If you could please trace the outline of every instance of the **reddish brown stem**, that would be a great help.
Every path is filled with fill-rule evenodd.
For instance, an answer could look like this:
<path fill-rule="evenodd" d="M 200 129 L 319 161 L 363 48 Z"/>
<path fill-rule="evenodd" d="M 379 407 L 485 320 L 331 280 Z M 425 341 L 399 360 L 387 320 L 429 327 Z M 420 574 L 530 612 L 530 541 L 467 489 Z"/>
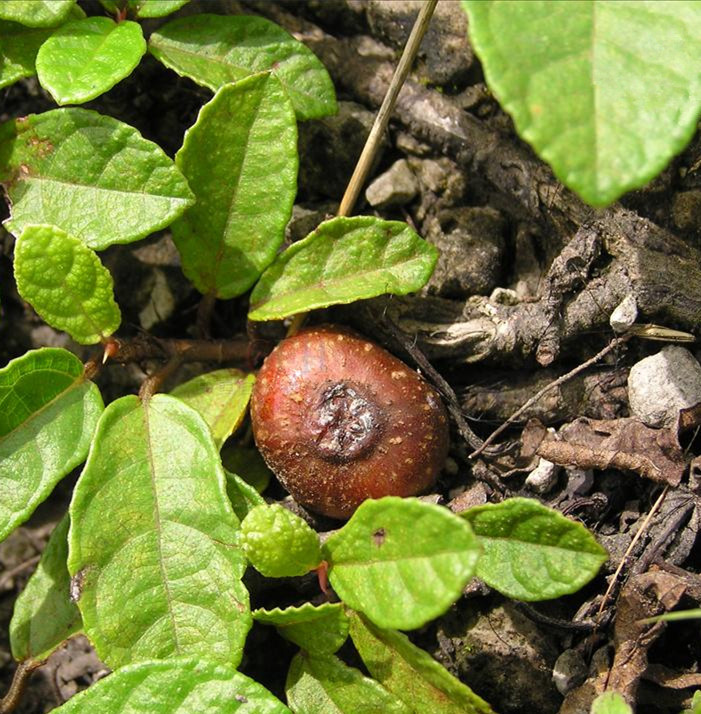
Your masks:
<path fill-rule="evenodd" d="M 20 701 L 32 672 L 43 664 L 32 660 L 28 660 L 18 664 L 13 676 L 13 680 L 7 693 L 0 701 L 0 714 L 9 714 L 14 711 Z"/>

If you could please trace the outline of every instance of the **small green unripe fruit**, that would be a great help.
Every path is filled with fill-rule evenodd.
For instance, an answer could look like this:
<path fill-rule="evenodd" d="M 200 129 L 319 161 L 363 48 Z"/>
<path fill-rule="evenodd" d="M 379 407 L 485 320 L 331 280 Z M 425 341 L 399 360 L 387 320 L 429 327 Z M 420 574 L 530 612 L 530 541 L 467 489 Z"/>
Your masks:
<path fill-rule="evenodd" d="M 254 387 L 251 404 L 252 421 L 255 440 L 269 467 L 298 502 L 314 511 L 336 518 L 348 518 L 363 500 L 391 495 L 410 496 L 423 492 L 434 483 L 445 461 L 448 447 L 448 419 L 437 392 L 409 367 L 380 347 L 346 328 L 323 326 L 304 330 L 280 343 L 265 361 Z"/>

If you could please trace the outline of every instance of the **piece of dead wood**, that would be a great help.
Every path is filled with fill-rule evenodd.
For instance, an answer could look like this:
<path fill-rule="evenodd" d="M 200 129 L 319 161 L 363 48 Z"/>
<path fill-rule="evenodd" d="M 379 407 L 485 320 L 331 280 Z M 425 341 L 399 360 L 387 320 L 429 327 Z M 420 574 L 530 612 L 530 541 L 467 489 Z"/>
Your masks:
<path fill-rule="evenodd" d="M 454 98 L 409 78 L 400 92 L 393 118 L 417 138 L 458 163 L 474 182 L 488 182 L 501 198 L 504 207 L 515 219 L 536 221 L 548 232 L 554 255 L 561 251 L 544 280 L 545 290 L 539 302 L 517 305 L 501 305 L 487 298 L 476 297 L 466 303 L 461 321 L 443 329 L 429 313 L 422 327 L 416 300 L 408 300 L 406 326 L 398 314 L 391 317 L 404 331 L 418 339 L 418 345 L 430 360 L 448 348 L 437 333 L 450 332 L 450 358 L 474 361 L 490 358 L 512 362 L 536 355 L 541 364 L 553 363 L 565 342 L 579 338 L 584 332 L 605 327 L 612 310 L 628 295 L 634 297 L 643 320 L 694 330 L 701 324 L 701 253 L 658 225 L 617 204 L 597 212 L 556 181 L 550 169 L 519 140 L 492 127 L 464 110 Z M 380 106 L 393 75 L 392 50 L 367 36 L 334 37 L 310 21 L 292 15 L 277 3 L 251 3 L 253 10 L 269 17 L 305 42 L 325 64 L 338 88 L 357 101 L 373 109 Z"/>
<path fill-rule="evenodd" d="M 643 674 L 644 679 L 666 688 L 679 689 L 684 689 L 692 687 L 701 687 L 701 673 L 695 672 L 678 672 L 660 664 L 649 664 Z"/>
<path fill-rule="evenodd" d="M 536 455 L 560 465 L 601 470 L 612 468 L 634 472 L 644 477 L 660 483 L 676 486 L 680 483 L 685 468 L 684 457 L 673 429 L 652 429 L 636 419 L 596 420 L 580 418 L 562 428 L 557 435 L 550 434 L 543 425 L 535 420 L 530 420 L 523 432 L 522 455 L 526 458 Z"/>
<path fill-rule="evenodd" d="M 632 577 L 621 591 L 614 627 L 614 640 L 615 654 L 608 681 L 608 688 L 620 693 L 631 705 L 635 704 L 637 688 L 641 677 L 647 666 L 647 656 L 648 650 L 665 629 L 665 623 L 646 624 L 641 621 L 672 609 L 685 593 L 686 587 L 682 580 L 670 574 L 657 571 L 645 573 Z"/>

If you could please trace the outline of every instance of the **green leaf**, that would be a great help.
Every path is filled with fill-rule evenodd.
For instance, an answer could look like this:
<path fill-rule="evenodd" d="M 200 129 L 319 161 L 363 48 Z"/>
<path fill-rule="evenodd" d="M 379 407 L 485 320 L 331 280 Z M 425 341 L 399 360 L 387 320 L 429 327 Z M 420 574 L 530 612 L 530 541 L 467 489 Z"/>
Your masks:
<path fill-rule="evenodd" d="M 335 113 L 336 103 L 333 85 L 325 67 L 308 48 L 277 25 L 263 18 L 243 15 L 229 16 L 202 14 L 171 21 L 150 36 L 149 51 L 166 66 L 215 92 L 226 84 L 237 81 L 252 74 L 269 70 L 276 75 L 284 87 L 300 120 L 315 118 Z"/>
<path fill-rule="evenodd" d="M 35 28 L 13 22 L 0 21 L 0 88 L 7 86 L 22 78 L 32 76 L 36 73 L 35 64 L 37 54 L 42 44 L 53 33 L 53 28 Z M 86 17 L 80 6 L 74 5 L 69 14 L 70 18 Z"/>
<path fill-rule="evenodd" d="M 372 621 L 381 626 L 405 629 L 417 628 L 445 612 L 460 596 L 464 587 L 472 575 L 479 555 L 479 547 L 472 531 L 463 520 L 444 508 L 412 499 L 387 497 L 377 500 L 366 500 L 357 510 L 345 526 L 327 540 L 323 549 L 324 558 L 329 562 L 329 580 L 342 601 L 351 607 L 366 614 Z"/>
<path fill-rule="evenodd" d="M 691 709 L 686 709 L 680 714 L 701 714 L 701 690 L 697 690 L 693 695 L 691 703 Z M 627 712 L 624 714 L 628 714 Z"/>
<path fill-rule="evenodd" d="M 220 450 L 223 443 L 240 425 L 245 417 L 255 378 L 254 374 L 247 374 L 236 369 L 221 369 L 200 375 L 178 386 L 171 391 L 171 395 L 180 399 L 200 413 L 210 427 L 216 445 Z"/>
<path fill-rule="evenodd" d="M 275 626 L 283 637 L 291 641 L 307 652 L 314 654 L 332 654 L 340 648 L 348 637 L 349 621 L 341 603 L 325 603 L 319 606 L 315 606 L 308 602 L 299 607 L 277 608 L 271 610 L 259 609 L 253 611 L 253 618 L 261 623 Z"/>
<path fill-rule="evenodd" d="M 500 592 L 512 598 L 527 601 L 549 599 L 575 592 L 594 577 L 607 558 L 607 554 L 585 527 L 532 499 L 512 498 L 498 504 L 490 504 L 469 509 L 459 514 L 470 523 L 484 551 L 477 565 L 476 575 Z"/>
<path fill-rule="evenodd" d="M 75 5 L 76 0 L 1 0 L 0 5 L 0 19 L 17 22 L 30 27 L 52 27 L 58 25 L 66 19 Z"/>
<path fill-rule="evenodd" d="M 0 541 L 28 518 L 50 493 L 56 483 L 85 459 L 103 404 L 98 388 L 85 378 L 82 363 L 68 351 L 56 348 L 33 350 L 12 361 L 0 371 Z"/>
<path fill-rule="evenodd" d="M 318 535 L 302 519 L 279 504 L 259 506 L 250 511 L 241 525 L 241 545 L 251 564 L 262 574 L 269 577 L 285 577 L 302 575 L 317 567 L 321 560 L 321 554 Z"/>
<path fill-rule="evenodd" d="M 40 48 L 36 60 L 36 67 L 40 83 L 52 96 L 59 105 L 83 103 L 101 95 L 130 74 L 146 51 L 146 43 L 139 25 L 133 22 L 125 21 L 118 24 L 105 17 L 91 17 L 64 24 L 55 31 Z"/>
<path fill-rule="evenodd" d="M 389 693 L 378 683 L 364 676 L 356 669 L 349 667 L 333 655 L 313 656 L 302 652 L 296 655 L 291 664 L 286 683 L 286 690 L 288 702 L 296 714 L 367 714 L 410 714 L 410 711 L 404 704 Z"/>
<path fill-rule="evenodd" d="M 230 298 L 246 292 L 262 272 L 273 260 L 282 241 L 296 191 L 297 159 L 297 133 L 293 110 L 279 81 L 271 74 L 261 74 L 224 87 L 203 107 L 195 124 L 186 134 L 183 146 L 176 156 L 176 163 L 186 177 L 198 200 L 172 228 L 174 241 L 182 257 L 183 271 L 203 294 L 214 293 L 221 298 Z"/>
<path fill-rule="evenodd" d="M 695 1 L 617 2 L 606 0 L 587 0 L 574 3 L 563 0 L 494 1 L 462 0 L 469 17 L 470 39 L 482 62 L 488 84 L 505 110 L 512 115 L 518 132 L 553 169 L 557 177 L 593 206 L 609 204 L 626 191 L 643 185 L 652 178 L 687 144 L 694 132 L 701 107 L 701 4 Z"/>
<path fill-rule="evenodd" d="M 40 28 L 31 28 L 17 23 L 0 21 L 0 88 L 10 85 L 22 78 L 33 76 L 35 72 L 35 62 L 37 53 L 42 44 L 52 33 L 52 29 Z"/>
<path fill-rule="evenodd" d="M 239 520 L 243 520 L 254 507 L 265 505 L 265 501 L 255 488 L 236 474 L 225 470 L 227 494 L 235 514 Z"/>
<path fill-rule="evenodd" d="M 31 660 L 40 661 L 45 659 L 68 638 L 80 630 L 82 624 L 79 611 L 70 598 L 70 579 L 66 564 L 68 553 L 67 538 L 70 521 L 67 514 L 55 528 L 42 555 L 37 568 L 16 600 L 10 627 L 10 640 L 13 657 L 18 661 Z"/>
<path fill-rule="evenodd" d="M 110 117 L 79 108 L 63 108 L 10 121 L 0 126 L 0 177 L 12 205 L 10 218 L 5 223 L 6 229 L 19 236 L 27 225 L 51 224 L 80 239 L 93 249 L 100 250 L 116 243 L 132 242 L 168 225 L 193 202 L 193 197 L 182 175 L 159 147 L 143 138 L 135 129 Z"/>
<path fill-rule="evenodd" d="M 323 223 L 312 233 L 283 252 L 265 272 L 252 292 L 249 320 L 273 320 L 299 313 L 336 304 L 345 304 L 387 293 L 401 295 L 416 291 L 426 283 L 434 269 L 438 254 L 435 247 L 423 240 L 405 223 L 366 216 L 356 217 L 338 217 Z"/>
<path fill-rule="evenodd" d="M 191 0 L 130 0 L 129 6 L 135 8 L 137 17 L 144 19 L 162 17 L 169 15 L 187 4 Z"/>
<path fill-rule="evenodd" d="M 598 695 L 592 704 L 591 710 L 591 714 L 633 714 L 631 707 L 627 704 L 622 696 L 616 692 L 610 691 Z"/>
<path fill-rule="evenodd" d="M 431 712 L 438 714 L 493 714 L 491 707 L 464 684 L 454 677 L 426 652 L 413 645 L 406 636 L 396 631 L 377 628 L 360 614 L 352 613 L 350 619 L 350 633 L 354 644 L 370 673 L 377 680 L 389 691 L 405 702 L 411 711 L 420 714 Z"/>
<path fill-rule="evenodd" d="M 80 593 L 78 602 L 86 632 L 102 659 L 112 668 L 141 660 L 195 655 L 237 665 L 251 621 L 247 593 L 240 580 L 245 568 L 245 558 L 236 544 L 238 523 L 226 497 L 224 476 L 208 426 L 194 410 L 169 395 L 155 395 L 145 405 L 135 396 L 126 396 L 110 404 L 101 417 L 85 469 L 75 489 L 72 502 L 68 568 Z"/>
<path fill-rule="evenodd" d="M 261 685 L 235 670 L 232 666 L 210 662 L 205 659 L 180 659 L 144 662 L 124 667 L 71 698 L 68 702 L 53 710 L 55 714 L 188 714 L 287 714 L 291 714 L 290 710 Z"/>
<path fill-rule="evenodd" d="M 234 444 L 230 444 L 225 446 L 221 452 L 222 463 L 226 469 L 236 474 L 248 484 L 254 488 L 260 493 L 264 492 L 270 481 L 272 473 L 257 449 L 244 447 Z"/>
<path fill-rule="evenodd" d="M 120 326 L 121 315 L 113 297 L 113 283 L 110 273 L 102 264 L 96 254 L 81 241 L 52 226 L 28 226 L 15 243 L 14 270 L 19 293 L 47 323 L 58 329 L 69 333 L 73 339 L 82 344 L 94 344 L 109 336 Z"/>

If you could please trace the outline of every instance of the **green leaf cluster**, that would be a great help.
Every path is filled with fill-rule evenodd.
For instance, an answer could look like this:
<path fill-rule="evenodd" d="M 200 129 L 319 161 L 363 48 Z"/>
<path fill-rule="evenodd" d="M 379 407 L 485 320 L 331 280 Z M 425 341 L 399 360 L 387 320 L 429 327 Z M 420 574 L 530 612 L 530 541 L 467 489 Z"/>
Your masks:
<path fill-rule="evenodd" d="M 457 514 L 419 500 L 390 498 L 366 502 L 325 544 L 301 518 L 262 497 L 269 475 L 256 451 L 229 441 L 243 423 L 255 376 L 229 368 L 202 374 L 164 394 L 120 397 L 106 406 L 79 359 L 65 349 L 45 348 L 27 353 L 0 370 L 0 541 L 27 520 L 60 479 L 84 462 L 67 517 L 60 522 L 16 607 L 11 626 L 11 649 L 17 661 L 41 662 L 71 634 L 84 631 L 113 674 L 56 711 L 249 712 L 289 712 L 288 707 L 237 670 L 253 620 L 270 625 L 301 649 L 290 665 L 285 693 L 294 712 L 490 712 L 492 708 L 396 630 L 418 628 L 449 610 L 475 574 L 501 592 L 520 599 L 544 599 L 575 591 L 595 575 L 606 555 L 585 529 L 535 502 L 521 499 Z M 311 310 L 389 293 L 403 295 L 422 288 L 434 268 L 438 253 L 405 224 L 372 217 L 336 218 L 324 223 L 304 239 L 280 252 L 297 188 L 297 122 L 334 112 L 336 98 L 326 70 L 310 51 L 272 23 L 258 18 L 200 15 L 168 21 L 146 41 L 138 19 L 166 16 L 187 0 L 100 0 L 113 17 L 85 17 L 72 0 L 14 0 L 0 4 L 0 87 L 34 73 L 59 105 L 82 103 L 101 95 L 130 74 L 147 50 L 164 65 L 214 91 L 173 159 L 123 121 L 69 105 L 0 125 L 0 178 L 12 207 L 5 225 L 15 236 L 14 270 L 19 293 L 46 322 L 83 344 L 109 343 L 121 320 L 110 274 L 96 253 L 170 227 L 187 277 L 208 298 L 232 298 L 251 291 L 250 320 L 277 320 Z M 243 575 L 250 564 L 266 577 L 299 577 L 315 570 L 322 590 L 327 578 L 343 602 L 252 611 Z M 371 677 L 347 665 L 336 653 L 350 636 Z"/>

